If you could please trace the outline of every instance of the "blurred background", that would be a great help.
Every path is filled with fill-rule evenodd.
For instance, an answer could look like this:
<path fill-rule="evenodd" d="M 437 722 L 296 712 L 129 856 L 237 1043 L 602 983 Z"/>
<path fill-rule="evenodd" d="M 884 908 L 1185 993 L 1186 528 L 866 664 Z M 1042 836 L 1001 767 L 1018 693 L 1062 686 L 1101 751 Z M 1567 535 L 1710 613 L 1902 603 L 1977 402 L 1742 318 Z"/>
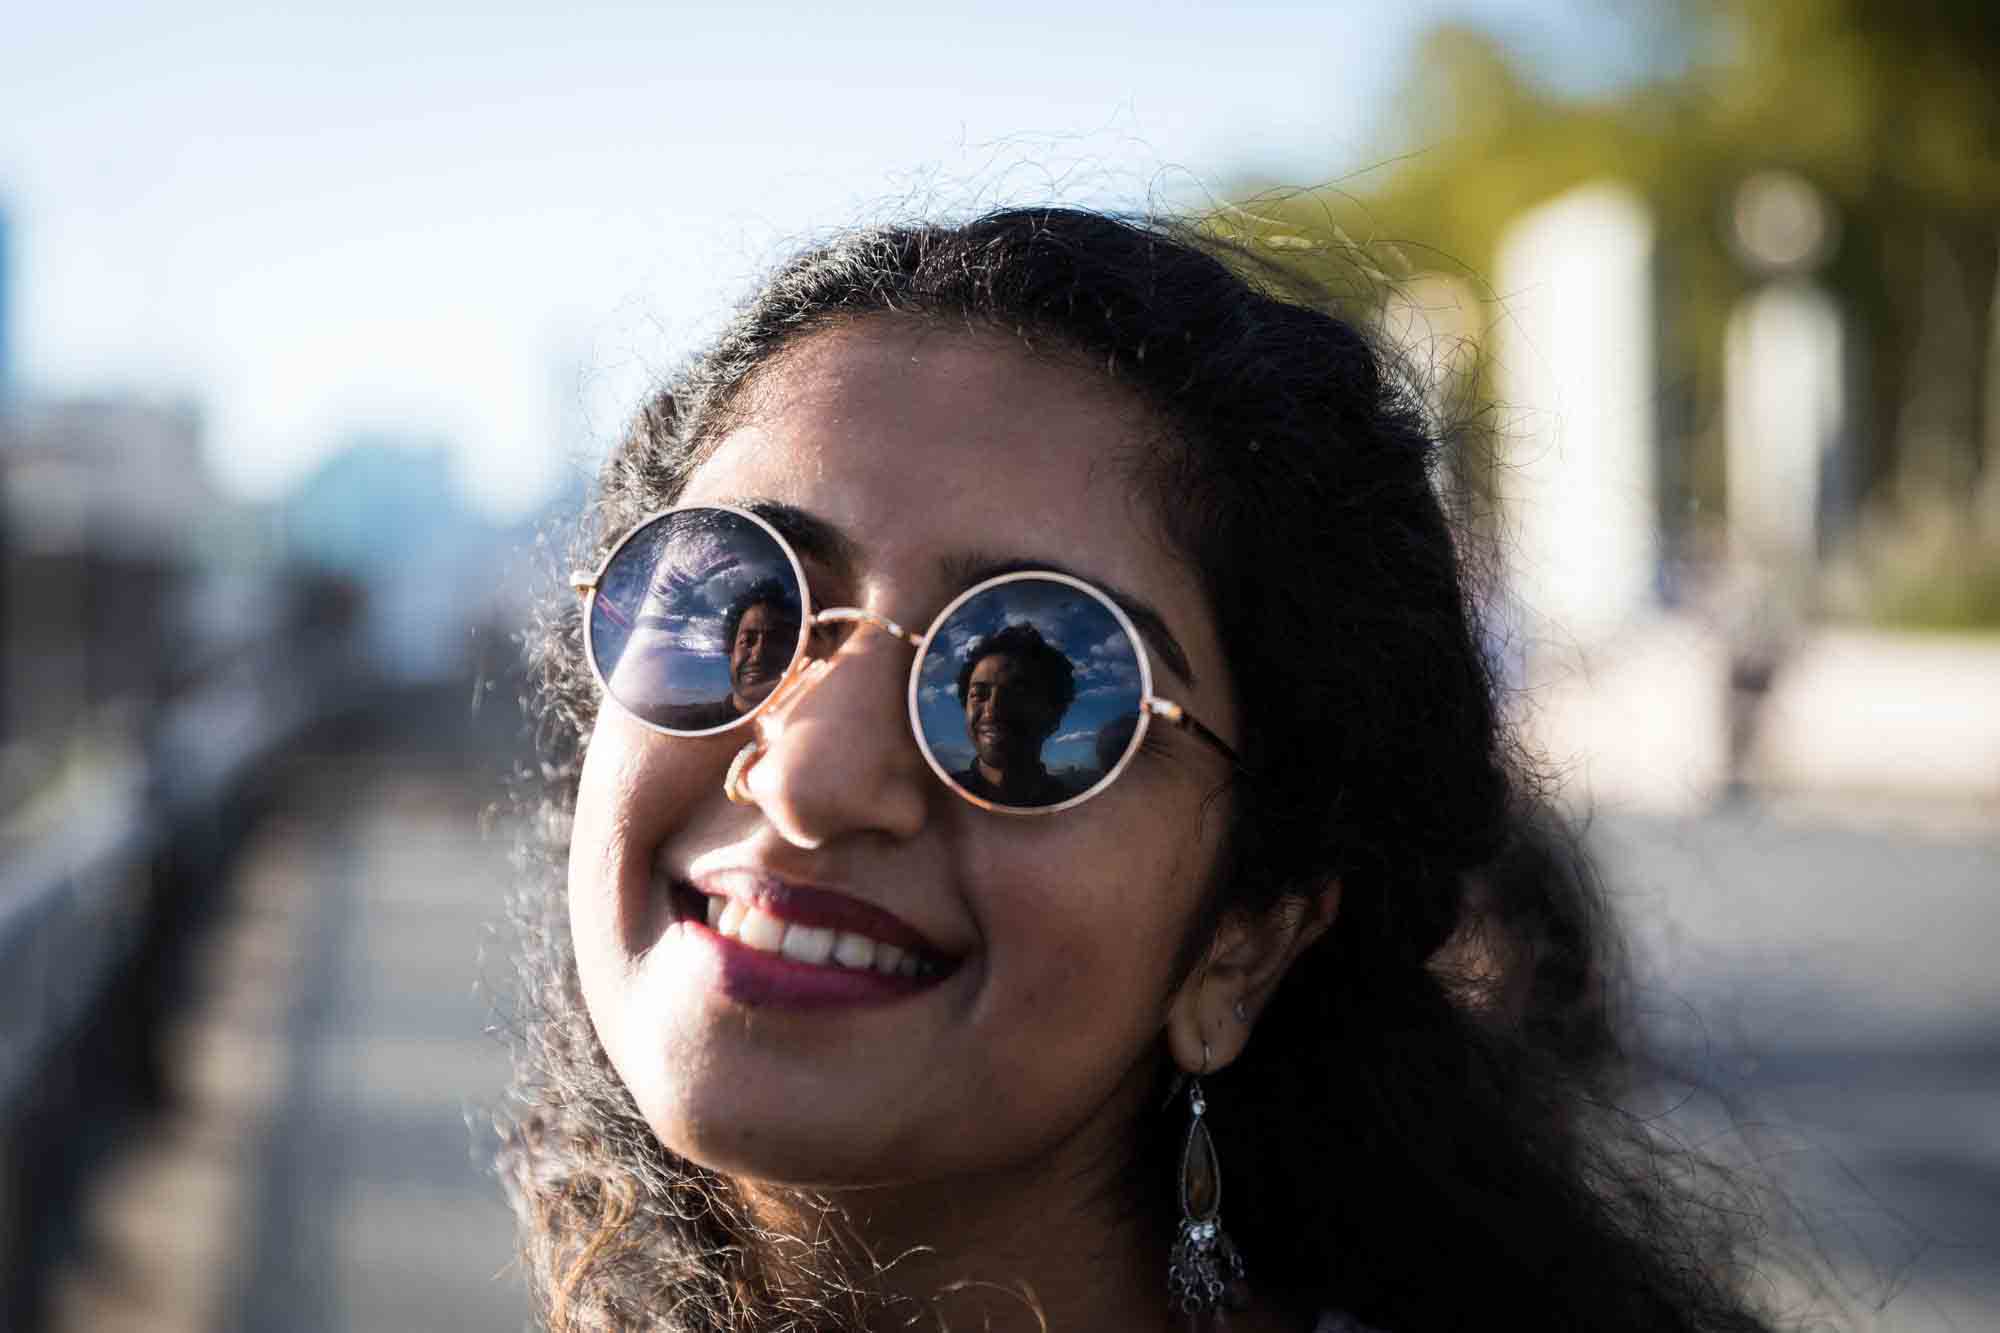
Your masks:
<path fill-rule="evenodd" d="M 504 13 L 349 6 L 315 15 L 192 1 L 172 7 L 79 3 L 10 13 L 0 70 L 0 1329 L 515 1328 L 527 1309 L 490 1160 L 505 1082 L 506 774 L 529 762 L 518 629 L 560 565 L 561 524 L 643 387 L 704 335 L 763 266 L 826 226 L 1025 200 L 1184 210 L 1321 273 L 1405 352 L 1462 442 L 1446 478 L 1470 525 L 1506 555 L 1490 582 L 1495 642 L 1523 728 L 1557 771 L 1632 925 L 1639 1013 L 1665 1054 L 1667 1125 L 1778 1187 L 1773 1240 L 1815 1260 L 1821 1285 L 1774 1283 L 1788 1308 L 1854 1329 L 2000 1328 L 2000 673 L 2000 24 L 1988 0 L 1418 0 L 1398 6 L 1015 4 L 982 15 L 890 6 L 860 18 L 777 4 Z"/>

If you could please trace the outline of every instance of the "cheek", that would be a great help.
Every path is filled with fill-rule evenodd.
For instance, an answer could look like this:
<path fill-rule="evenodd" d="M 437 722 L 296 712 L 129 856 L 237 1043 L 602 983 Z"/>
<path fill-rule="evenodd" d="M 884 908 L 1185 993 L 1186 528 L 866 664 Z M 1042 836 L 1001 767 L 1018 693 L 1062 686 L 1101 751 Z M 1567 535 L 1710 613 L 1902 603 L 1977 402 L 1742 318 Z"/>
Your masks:
<path fill-rule="evenodd" d="M 580 776 L 568 867 L 569 902 L 572 925 L 581 951 L 586 940 L 612 945 L 630 937 L 639 923 L 632 919 L 636 905 L 622 880 L 631 857 L 634 796 L 644 783 L 644 746 L 626 735 L 607 709 L 593 733 Z"/>
<path fill-rule="evenodd" d="M 665 924 L 667 905 L 652 884 L 652 858 L 666 835 L 695 817 L 699 791 L 717 791 L 727 761 L 719 766 L 712 747 L 663 739 L 615 710 L 604 709 L 592 734 L 580 775 L 567 871 L 568 905 L 573 942 L 586 1005 L 608 1049 L 614 1045 L 628 1009 L 639 963 Z"/>
<path fill-rule="evenodd" d="M 630 755 L 602 714 L 588 749 L 580 778 L 567 870 L 567 896 L 572 937 L 586 1005 L 605 1045 L 616 1046 L 618 1003 L 627 980 L 623 942 L 632 933 L 632 910 L 620 876 L 629 821 L 624 816 L 620 792 L 628 788 Z"/>
<path fill-rule="evenodd" d="M 1030 850 L 990 862 L 1007 870 L 989 879 L 987 936 L 997 1009 L 996 1030 L 1020 1033 L 1022 1041 L 1048 1047 L 1055 1066 L 1102 1063 L 1108 1075 L 1119 1075 L 1141 1060 L 1163 1024 L 1174 979 L 1173 966 L 1206 886 L 1211 850 L 1194 819 L 1177 829 L 1162 827 L 1136 834 L 1111 820 L 1079 837 L 1036 838 Z"/>

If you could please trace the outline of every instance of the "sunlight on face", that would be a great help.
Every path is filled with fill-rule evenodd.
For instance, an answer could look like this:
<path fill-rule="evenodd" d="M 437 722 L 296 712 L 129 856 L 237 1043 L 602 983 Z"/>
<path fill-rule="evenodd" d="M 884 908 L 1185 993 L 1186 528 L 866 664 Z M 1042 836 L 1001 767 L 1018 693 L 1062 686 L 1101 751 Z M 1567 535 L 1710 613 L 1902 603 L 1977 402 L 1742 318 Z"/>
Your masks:
<path fill-rule="evenodd" d="M 1228 802 L 1206 800 L 1225 774 L 1205 747 L 1171 735 L 1095 799 L 1045 818 L 996 815 L 959 798 L 930 771 L 910 732 L 911 648 L 883 633 L 848 636 L 817 683 L 751 724 L 766 743 L 746 781 L 753 803 L 733 805 L 720 790 L 725 771 L 751 732 L 682 740 L 647 731 L 614 708 L 601 710 L 581 780 L 570 873 L 570 905 L 585 996 L 605 1049 L 667 1146 L 733 1175 L 821 1185 L 945 1182 L 1003 1168 L 1101 1165 L 1157 1078 L 1174 962 L 1212 872 Z M 1172 681 L 1176 694 L 1226 736 L 1235 734 L 1228 675 L 1202 593 L 1108 458 L 1149 425 L 1129 398 L 1073 369 L 1028 357 L 1007 341 L 924 331 L 881 320 L 809 340 L 760 381 L 757 413 L 721 440 L 693 477 L 681 503 L 791 505 L 842 536 L 843 552 L 801 550 L 815 605 L 858 605 L 908 625 L 924 625 L 991 562 L 1056 563 L 1149 602 L 1187 650 L 1197 682 Z M 961 723 L 980 762 L 1033 763 L 1060 715 L 1014 656 L 999 653 L 973 664 Z M 745 615 L 730 653 L 749 662 L 754 611 Z M 738 912 L 710 929 L 703 912 Z"/>

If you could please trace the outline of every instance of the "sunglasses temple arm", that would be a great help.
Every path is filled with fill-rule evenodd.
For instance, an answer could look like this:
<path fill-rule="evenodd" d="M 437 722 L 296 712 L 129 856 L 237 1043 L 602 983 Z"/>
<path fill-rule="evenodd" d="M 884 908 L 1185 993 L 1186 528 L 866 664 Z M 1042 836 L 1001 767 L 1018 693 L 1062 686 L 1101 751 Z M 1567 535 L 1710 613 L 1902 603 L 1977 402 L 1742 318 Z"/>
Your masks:
<path fill-rule="evenodd" d="M 1242 760 L 1234 748 L 1179 705 L 1167 700 L 1150 697 L 1143 704 L 1148 712 L 1175 726 L 1196 736 L 1214 748 L 1239 769 L 1243 767 Z"/>

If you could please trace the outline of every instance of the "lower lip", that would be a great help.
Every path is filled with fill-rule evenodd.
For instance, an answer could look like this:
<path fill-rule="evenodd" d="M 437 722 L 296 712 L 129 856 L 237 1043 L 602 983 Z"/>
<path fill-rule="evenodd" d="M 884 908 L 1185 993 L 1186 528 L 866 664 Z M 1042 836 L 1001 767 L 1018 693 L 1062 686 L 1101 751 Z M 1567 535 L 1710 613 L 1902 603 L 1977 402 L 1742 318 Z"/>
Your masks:
<path fill-rule="evenodd" d="M 757 1008 L 825 1009 L 891 1004 L 918 994 L 944 978 L 938 977 L 920 979 L 886 975 L 875 971 L 808 964 L 776 954 L 753 949 L 697 923 L 683 921 L 670 932 L 685 949 L 695 955 L 694 964 L 708 972 L 713 988 L 735 1003 Z"/>

